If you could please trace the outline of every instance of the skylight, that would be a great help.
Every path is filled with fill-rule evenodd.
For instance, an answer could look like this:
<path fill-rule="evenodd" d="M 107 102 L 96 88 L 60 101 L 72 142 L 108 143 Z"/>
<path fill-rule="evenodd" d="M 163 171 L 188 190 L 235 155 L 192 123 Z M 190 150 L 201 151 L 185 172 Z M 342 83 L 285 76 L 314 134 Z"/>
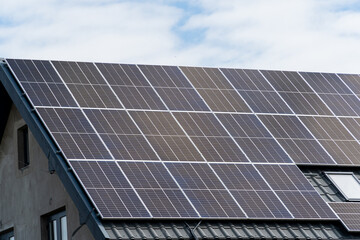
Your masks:
<path fill-rule="evenodd" d="M 360 201 L 360 182 L 358 178 L 351 172 L 328 172 L 326 173 L 329 178 L 338 189 L 348 201 Z"/>

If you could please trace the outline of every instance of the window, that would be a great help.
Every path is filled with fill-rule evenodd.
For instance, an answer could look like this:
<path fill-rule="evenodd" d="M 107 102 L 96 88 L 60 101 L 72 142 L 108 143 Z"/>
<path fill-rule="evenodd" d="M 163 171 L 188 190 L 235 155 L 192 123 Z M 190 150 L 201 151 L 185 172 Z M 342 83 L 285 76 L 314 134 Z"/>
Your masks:
<path fill-rule="evenodd" d="M 360 201 L 360 182 L 358 178 L 351 172 L 325 172 L 328 177 L 332 182 L 338 189 L 346 199 L 346 200 L 351 201 Z"/>
<path fill-rule="evenodd" d="M 11 230 L 7 230 L 1 233 L 0 234 L 0 240 L 15 240 L 14 236 L 14 232 L 13 229 L 9 229 Z"/>
<path fill-rule="evenodd" d="M 29 141 L 28 126 L 26 125 L 18 129 L 17 133 L 18 161 L 18 165 L 19 169 L 22 169 L 26 167 L 30 164 L 29 151 Z"/>
<path fill-rule="evenodd" d="M 66 213 L 67 212 L 63 211 L 55 214 L 50 214 L 52 215 L 45 216 L 45 220 L 47 235 L 46 233 L 47 237 L 46 239 L 53 240 L 67 240 L 67 222 Z"/>

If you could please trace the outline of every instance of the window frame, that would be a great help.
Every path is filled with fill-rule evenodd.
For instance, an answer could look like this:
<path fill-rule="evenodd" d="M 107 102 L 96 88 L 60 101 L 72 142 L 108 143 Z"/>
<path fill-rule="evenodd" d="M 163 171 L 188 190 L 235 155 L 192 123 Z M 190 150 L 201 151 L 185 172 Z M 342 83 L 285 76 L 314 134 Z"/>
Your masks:
<path fill-rule="evenodd" d="M 329 172 L 324 172 L 327 177 L 331 182 L 337 189 L 342 195 L 346 200 L 347 201 L 354 202 L 358 202 L 360 201 L 360 197 L 358 198 L 350 198 L 336 182 L 332 179 L 330 175 L 351 175 L 354 179 L 359 185 L 360 188 L 360 181 L 356 175 L 355 176 L 354 172 L 335 172 L 327 171 Z"/>
<path fill-rule="evenodd" d="M 0 240 L 12 240 L 16 239 L 14 237 L 14 229 L 12 228 L 7 230 L 6 230 L 2 232 L 0 232 Z"/>
<path fill-rule="evenodd" d="M 63 208 L 62 210 L 54 212 L 49 213 L 42 217 L 42 223 L 44 227 L 44 231 L 46 231 L 46 233 L 42 234 L 43 238 L 41 239 L 56 240 L 68 239 L 68 222 L 66 212 Z M 65 218 L 66 234 L 65 239 L 62 235 L 62 224 L 61 222 L 63 218 Z M 55 222 L 55 232 L 53 225 Z"/>
<path fill-rule="evenodd" d="M 17 129 L 17 148 L 18 170 L 22 170 L 26 168 L 30 165 L 30 152 L 29 133 L 29 129 L 27 125 L 23 125 Z"/>

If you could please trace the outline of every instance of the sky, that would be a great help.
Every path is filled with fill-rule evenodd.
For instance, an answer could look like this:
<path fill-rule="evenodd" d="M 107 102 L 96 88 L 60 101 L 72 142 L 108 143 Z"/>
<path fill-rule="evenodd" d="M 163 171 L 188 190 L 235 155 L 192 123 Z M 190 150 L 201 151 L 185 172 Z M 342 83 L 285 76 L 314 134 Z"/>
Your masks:
<path fill-rule="evenodd" d="M 223 67 L 349 73 L 360 73 L 360 3 L 356 0 L 193 0 L 189 1 L 175 0 L 134 0 L 130 1 L 106 0 L 0 0 L 0 57 L 15 58 L 63 60 L 176 65 Z"/>

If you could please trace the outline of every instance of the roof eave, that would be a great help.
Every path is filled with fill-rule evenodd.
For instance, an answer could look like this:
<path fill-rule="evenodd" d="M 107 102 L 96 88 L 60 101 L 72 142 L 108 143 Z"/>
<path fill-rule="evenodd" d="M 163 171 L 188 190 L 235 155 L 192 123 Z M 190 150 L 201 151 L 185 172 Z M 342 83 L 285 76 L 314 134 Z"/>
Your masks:
<path fill-rule="evenodd" d="M 5 63 L 0 63 L 0 82 L 2 83 L 4 92 L 1 92 L 2 85 L 0 88 L 0 98 L 3 95 L 5 100 L 10 101 L 10 105 L 7 101 L 4 107 L 0 106 L 0 112 L 10 111 L 9 106 L 11 107 L 11 99 L 23 118 L 40 146 L 48 158 L 49 164 L 49 170 L 55 170 L 68 193 L 77 207 L 80 215 L 80 222 L 87 224 L 95 239 L 109 239 L 109 236 L 99 218 L 94 211 L 93 207 L 84 191 L 62 155 L 59 151 L 32 107 L 25 95 L 16 81 Z M 7 117 L 6 120 L 0 119 L 0 138 L 3 134 L 3 133 L 7 120 Z M 7 94 L 8 99 L 5 98 Z"/>

